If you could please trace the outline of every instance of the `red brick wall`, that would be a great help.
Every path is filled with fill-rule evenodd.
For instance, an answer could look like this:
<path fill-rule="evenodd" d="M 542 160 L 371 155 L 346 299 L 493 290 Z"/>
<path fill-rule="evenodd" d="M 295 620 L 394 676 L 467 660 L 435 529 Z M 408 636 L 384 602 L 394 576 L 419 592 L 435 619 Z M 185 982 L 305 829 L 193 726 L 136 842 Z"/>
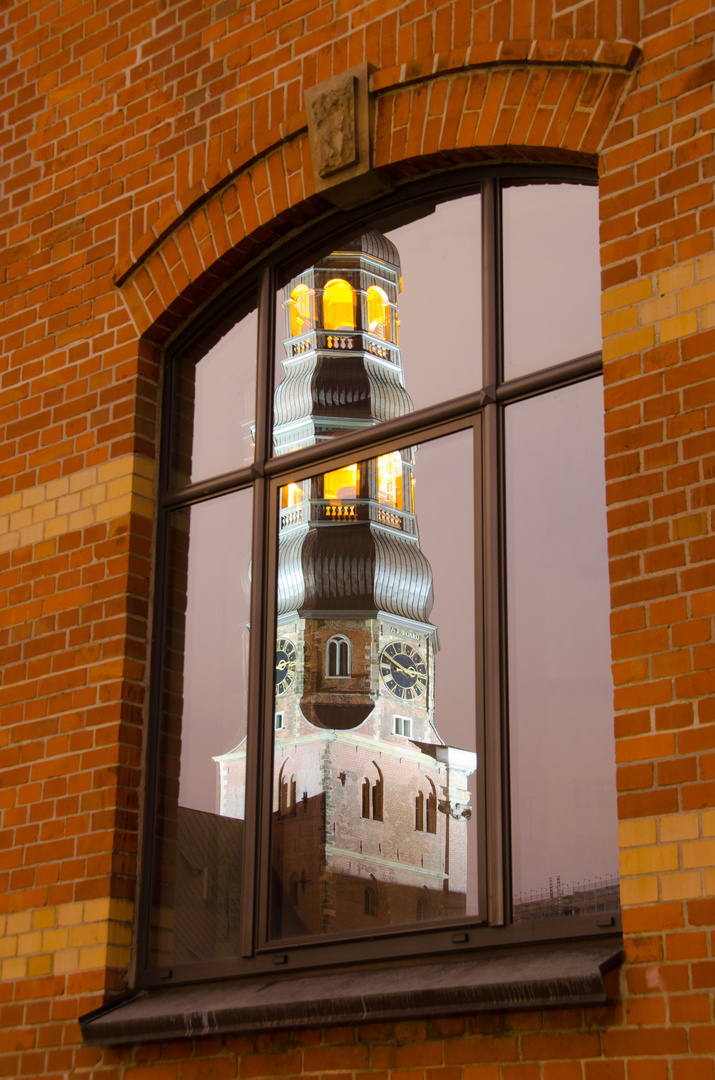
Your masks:
<path fill-rule="evenodd" d="M 305 1075 L 406 1080 L 696 1080 L 712 1078 L 715 893 L 714 461 L 715 256 L 713 252 L 714 14 L 707 0 L 640 0 L 607 0 L 381 1 L 125 2 L 27 1 L 0 9 L 0 87 L 4 121 L 0 170 L 0 429 L 0 767 L 0 963 L 0 1075 L 120 1077 L 124 1080 Z M 210 1040 L 103 1051 L 81 1047 L 76 1017 L 120 988 L 129 965 L 146 677 L 159 345 L 207 295 L 266 244 L 326 207 L 314 194 L 302 101 L 303 89 L 366 58 L 372 63 L 379 121 L 375 163 L 399 181 L 413 169 L 488 158 L 598 162 L 601 170 L 606 452 L 613 587 L 613 643 L 626 955 L 617 1004 L 604 1008 Z"/>

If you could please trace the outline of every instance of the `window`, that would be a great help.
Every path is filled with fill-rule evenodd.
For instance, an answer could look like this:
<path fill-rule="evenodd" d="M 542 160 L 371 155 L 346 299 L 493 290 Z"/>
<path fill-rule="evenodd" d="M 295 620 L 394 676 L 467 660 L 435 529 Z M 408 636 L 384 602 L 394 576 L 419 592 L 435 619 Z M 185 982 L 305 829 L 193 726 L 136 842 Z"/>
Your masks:
<path fill-rule="evenodd" d="M 353 287 L 343 279 L 331 279 L 325 286 L 323 293 L 323 330 L 355 330 L 355 296 Z"/>
<path fill-rule="evenodd" d="M 415 830 L 420 832 L 424 830 L 424 795 L 420 790 L 415 799 Z"/>
<path fill-rule="evenodd" d="M 422 791 L 418 792 L 415 798 L 415 830 L 435 834 L 437 830 L 437 810 L 436 789 L 433 781 L 428 776 L 427 780 L 429 787 L 426 794 Z"/>
<path fill-rule="evenodd" d="M 603 934 L 618 926 L 618 891 L 604 503 L 596 187 L 586 171 L 462 170 L 375 204 L 374 222 L 348 211 L 276 251 L 252 276 L 239 282 L 172 348 L 167 365 L 157 599 L 139 980 L 145 985 L 404 956 Z"/>
<path fill-rule="evenodd" d="M 367 289 L 368 331 L 380 338 L 390 340 L 390 335 L 389 319 L 390 315 L 388 297 L 384 290 L 378 286 L 372 286 Z"/>
<path fill-rule="evenodd" d="M 394 716 L 394 733 L 407 738 L 411 738 L 412 730 L 412 722 L 410 717 L 398 716 Z"/>
<path fill-rule="evenodd" d="M 428 833 L 435 834 L 437 830 L 437 801 L 435 785 L 429 777 L 428 780 L 431 790 L 427 793 L 426 808 L 426 830 Z"/>
<path fill-rule="evenodd" d="M 331 677 L 347 678 L 350 674 L 350 640 L 343 636 L 334 636 L 329 639 L 327 649 L 327 675 Z"/>
<path fill-rule="evenodd" d="M 378 766 L 373 762 L 374 769 L 372 777 L 366 775 L 362 784 L 362 818 L 367 819 L 372 819 L 376 821 L 383 821 L 384 794 L 383 789 L 383 775 Z M 361 850 L 360 854 L 367 854 Z"/>
<path fill-rule="evenodd" d="M 313 325 L 312 305 L 313 301 L 313 291 L 303 282 L 297 284 L 291 293 L 287 303 L 289 308 L 290 318 L 291 336 L 298 337 L 310 331 Z"/>

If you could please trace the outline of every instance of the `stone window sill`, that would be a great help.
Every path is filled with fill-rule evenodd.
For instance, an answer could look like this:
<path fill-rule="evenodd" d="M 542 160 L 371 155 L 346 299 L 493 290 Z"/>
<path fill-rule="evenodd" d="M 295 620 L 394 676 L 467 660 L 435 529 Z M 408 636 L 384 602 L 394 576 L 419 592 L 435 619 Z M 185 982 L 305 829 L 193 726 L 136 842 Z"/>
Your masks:
<path fill-rule="evenodd" d="M 446 959 L 315 972 L 280 976 L 266 976 L 142 990 L 79 1018 L 84 1040 L 87 1045 L 121 1044 L 221 1034 L 494 1012 L 604 1004 L 614 996 L 618 979 L 604 977 L 623 961 L 620 937 L 602 940 L 556 943 L 487 950 Z"/>

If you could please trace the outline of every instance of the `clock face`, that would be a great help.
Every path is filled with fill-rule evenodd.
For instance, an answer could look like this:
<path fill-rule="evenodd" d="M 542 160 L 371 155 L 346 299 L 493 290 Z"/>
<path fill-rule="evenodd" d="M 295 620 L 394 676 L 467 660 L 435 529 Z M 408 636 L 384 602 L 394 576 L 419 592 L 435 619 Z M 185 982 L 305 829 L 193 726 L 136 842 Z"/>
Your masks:
<path fill-rule="evenodd" d="M 393 641 L 386 645 L 381 654 L 380 667 L 382 678 L 388 690 L 395 696 L 405 701 L 413 700 L 419 697 L 425 692 L 427 684 L 427 670 L 426 663 L 420 651 L 412 645 L 399 641 Z"/>
<path fill-rule="evenodd" d="M 291 686 L 296 678 L 297 668 L 297 651 L 295 645 L 288 639 L 279 637 L 276 647 L 275 685 L 277 696 L 285 693 Z"/>

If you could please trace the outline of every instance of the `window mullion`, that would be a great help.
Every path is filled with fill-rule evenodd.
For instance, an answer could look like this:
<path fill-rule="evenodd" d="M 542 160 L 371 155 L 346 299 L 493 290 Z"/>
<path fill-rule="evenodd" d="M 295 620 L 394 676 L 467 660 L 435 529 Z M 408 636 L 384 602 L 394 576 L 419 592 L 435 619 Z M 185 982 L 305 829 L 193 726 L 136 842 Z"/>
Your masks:
<path fill-rule="evenodd" d="M 501 277 L 499 192 L 498 181 L 493 177 L 486 177 L 482 186 L 482 332 L 483 380 L 485 387 L 496 386 L 501 376 L 500 352 L 502 336 L 501 327 Z"/>
<path fill-rule="evenodd" d="M 269 559 L 272 549 L 268 507 L 269 483 L 265 478 L 265 463 L 271 453 L 271 431 L 273 400 L 275 320 L 275 289 L 273 268 L 269 265 L 264 268 L 259 279 L 258 304 L 256 417 L 254 471 L 251 582 L 251 630 L 247 706 L 247 743 L 242 925 L 241 930 L 241 951 L 244 956 L 253 955 L 260 905 L 260 888 L 256 887 L 264 875 L 258 862 L 263 846 L 261 836 L 265 785 L 270 788 L 270 750 L 266 752 L 265 743 L 272 733 L 265 734 L 263 719 L 272 703 L 265 700 L 265 667 L 273 653 L 266 645 L 271 635 L 271 597 L 275 592 L 274 580 L 275 562 Z"/>
<path fill-rule="evenodd" d="M 261 865 L 262 854 L 267 853 L 270 810 L 272 725 L 264 719 L 273 713 L 273 700 L 265 670 L 273 658 L 275 590 L 275 544 L 272 540 L 273 524 L 269 511 L 270 483 L 259 477 L 254 486 L 253 513 L 253 546 L 251 616 L 251 637 L 248 691 L 248 749 L 246 777 L 244 881 L 243 892 L 245 899 L 242 929 L 242 955 L 252 955 L 265 901 L 266 867 Z"/>
<path fill-rule="evenodd" d="M 510 882 L 508 770 L 508 734 L 505 705 L 503 571 L 503 457 L 500 433 L 500 408 L 494 404 L 487 404 L 483 412 L 482 441 L 483 615 L 484 648 L 485 770 L 487 818 L 488 902 L 490 925 L 502 925 L 510 920 Z M 482 342 L 484 380 L 487 387 L 496 387 L 501 378 L 502 308 L 500 192 L 497 179 L 488 176 L 482 187 Z"/>
<path fill-rule="evenodd" d="M 256 420 L 254 461 L 259 474 L 263 476 L 263 465 L 271 457 L 272 447 L 272 423 L 274 380 L 274 363 L 276 312 L 276 294 L 274 268 L 269 265 L 262 269 L 258 285 L 258 319 L 256 385 Z"/>
<path fill-rule="evenodd" d="M 502 526 L 502 458 L 499 406 L 489 405 L 484 409 L 482 434 L 483 484 L 482 490 L 484 583 L 483 598 L 484 636 L 485 764 L 486 785 L 489 900 L 489 920 L 491 925 L 502 925 L 510 920 L 510 864 L 508 775 L 508 731 L 506 722 L 504 653 L 505 633 L 504 620 Z"/>

